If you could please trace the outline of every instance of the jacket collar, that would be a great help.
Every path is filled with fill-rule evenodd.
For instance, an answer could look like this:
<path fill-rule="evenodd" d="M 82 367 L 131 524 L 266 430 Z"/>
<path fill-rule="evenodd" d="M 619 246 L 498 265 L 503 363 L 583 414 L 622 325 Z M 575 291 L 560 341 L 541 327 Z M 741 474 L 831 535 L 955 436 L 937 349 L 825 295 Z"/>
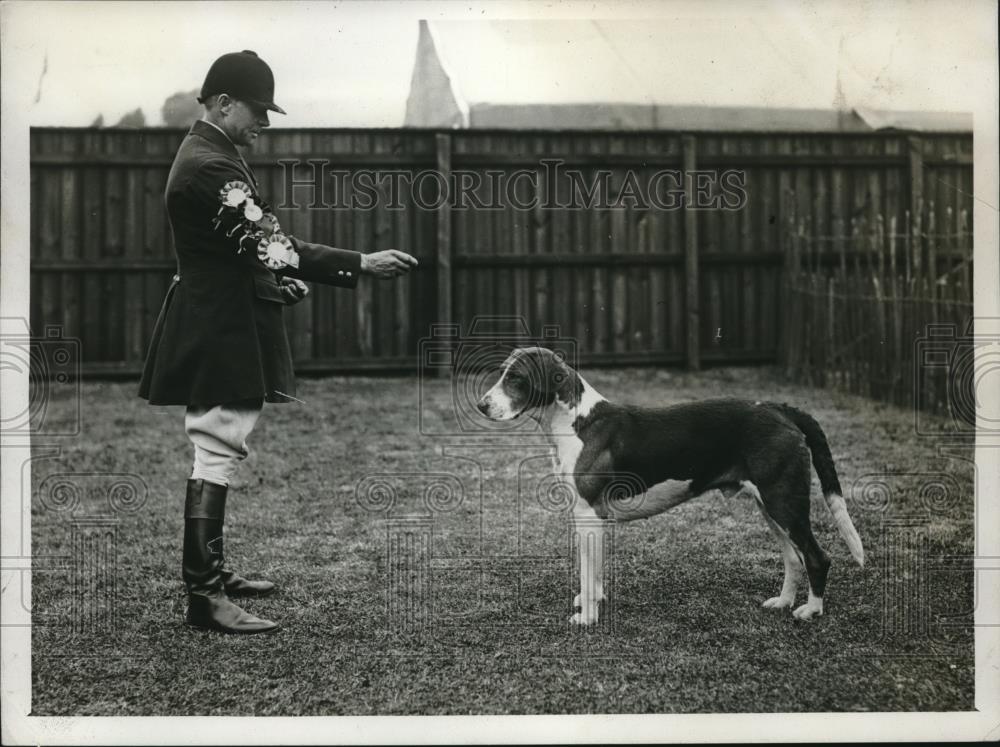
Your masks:
<path fill-rule="evenodd" d="M 197 120 L 193 125 L 189 134 L 202 137 L 214 146 L 219 151 L 233 159 L 240 164 L 253 186 L 257 186 L 255 175 L 235 145 L 221 129 L 203 120 Z"/>
<path fill-rule="evenodd" d="M 189 134 L 200 136 L 209 141 L 219 149 L 238 160 L 242 161 L 242 158 L 232 141 L 225 134 L 221 129 L 203 120 L 197 120 L 192 126 Z"/>

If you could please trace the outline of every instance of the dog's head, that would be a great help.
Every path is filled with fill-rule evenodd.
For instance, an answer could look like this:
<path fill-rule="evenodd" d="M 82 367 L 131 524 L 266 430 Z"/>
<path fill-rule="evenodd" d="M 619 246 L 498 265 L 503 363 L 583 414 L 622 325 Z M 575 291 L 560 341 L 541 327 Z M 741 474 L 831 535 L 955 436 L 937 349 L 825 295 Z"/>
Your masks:
<path fill-rule="evenodd" d="M 558 404 L 567 407 L 574 407 L 579 401 L 584 386 L 574 370 L 565 363 L 560 355 L 546 348 L 533 347 L 515 349 L 502 365 L 499 380 L 483 396 L 477 404 L 477 408 L 490 419 L 500 421 L 513 419 L 524 413 Z"/>

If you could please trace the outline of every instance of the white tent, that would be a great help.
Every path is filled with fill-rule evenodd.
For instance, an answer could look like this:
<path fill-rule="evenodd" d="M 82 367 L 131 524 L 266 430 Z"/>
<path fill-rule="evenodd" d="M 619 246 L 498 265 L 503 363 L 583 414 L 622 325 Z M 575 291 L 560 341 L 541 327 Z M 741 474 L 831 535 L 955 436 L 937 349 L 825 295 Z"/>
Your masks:
<path fill-rule="evenodd" d="M 863 131 L 888 127 L 921 130 L 972 130 L 971 116 L 936 110 L 931 101 L 910 99 L 917 111 L 881 110 L 879 96 L 864 96 L 870 85 L 842 47 L 792 20 L 760 22 L 752 18 L 702 17 L 695 19 L 532 21 L 422 21 L 404 125 L 428 127 L 471 127 L 725 130 Z"/>

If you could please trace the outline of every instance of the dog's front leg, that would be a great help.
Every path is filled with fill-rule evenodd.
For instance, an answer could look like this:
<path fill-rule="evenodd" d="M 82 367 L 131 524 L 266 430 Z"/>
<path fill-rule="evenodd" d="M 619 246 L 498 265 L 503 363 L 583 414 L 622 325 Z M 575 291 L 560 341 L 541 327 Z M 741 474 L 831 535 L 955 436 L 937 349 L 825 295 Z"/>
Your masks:
<path fill-rule="evenodd" d="M 603 578 L 605 523 L 585 500 L 577 496 L 574 512 L 574 546 L 579 558 L 581 592 L 574 601 L 574 606 L 580 606 L 580 611 L 571 615 L 570 622 L 574 624 L 587 625 L 594 624 L 598 621 L 599 603 L 603 597 Z"/>

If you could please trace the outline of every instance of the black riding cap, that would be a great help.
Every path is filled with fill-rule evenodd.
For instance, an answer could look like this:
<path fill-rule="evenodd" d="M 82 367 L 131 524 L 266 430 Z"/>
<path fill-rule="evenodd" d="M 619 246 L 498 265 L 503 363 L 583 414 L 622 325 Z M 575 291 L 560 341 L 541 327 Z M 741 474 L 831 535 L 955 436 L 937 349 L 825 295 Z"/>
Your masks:
<path fill-rule="evenodd" d="M 287 113 L 274 102 L 274 76 L 269 66 L 252 51 L 244 50 L 240 52 L 228 53 L 218 58 L 209 69 L 198 99 L 201 104 L 212 95 L 225 93 L 236 99 L 283 114 Z"/>

